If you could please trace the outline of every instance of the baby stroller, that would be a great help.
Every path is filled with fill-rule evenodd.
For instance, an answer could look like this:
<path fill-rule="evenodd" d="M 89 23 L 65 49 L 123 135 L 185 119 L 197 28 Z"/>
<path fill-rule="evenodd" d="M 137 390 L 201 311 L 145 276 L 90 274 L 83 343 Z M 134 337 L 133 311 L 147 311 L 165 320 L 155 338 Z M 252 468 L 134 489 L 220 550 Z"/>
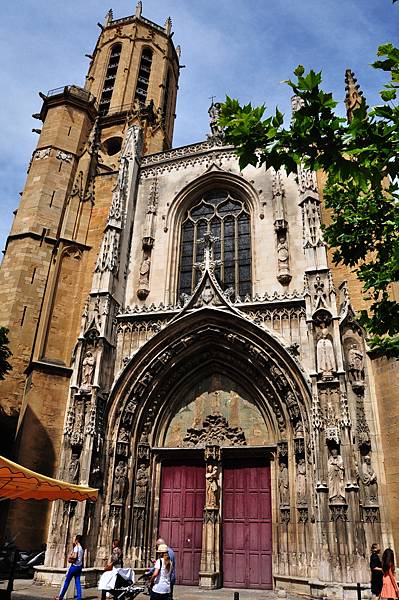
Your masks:
<path fill-rule="evenodd" d="M 110 595 L 117 600 L 132 600 L 146 589 L 142 586 L 138 586 L 134 584 L 134 573 L 131 569 L 115 568 L 111 573 L 111 577 L 114 576 L 112 588 L 108 586 L 105 588 Z M 101 581 L 100 579 L 99 588 L 104 589 L 101 585 Z"/>

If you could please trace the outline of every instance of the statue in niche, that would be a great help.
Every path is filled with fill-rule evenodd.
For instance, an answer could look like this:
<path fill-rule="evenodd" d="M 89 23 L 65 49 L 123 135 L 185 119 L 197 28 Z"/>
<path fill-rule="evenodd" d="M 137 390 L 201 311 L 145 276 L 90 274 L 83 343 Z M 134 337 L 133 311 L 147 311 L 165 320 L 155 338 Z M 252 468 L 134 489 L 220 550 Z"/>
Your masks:
<path fill-rule="evenodd" d="M 78 454 L 73 453 L 68 467 L 69 479 L 70 482 L 74 484 L 78 484 L 79 480 L 80 463 Z"/>
<path fill-rule="evenodd" d="M 217 495 L 219 486 L 218 481 L 218 469 L 216 465 L 208 465 L 206 475 L 206 508 L 218 508 L 218 502 Z"/>
<path fill-rule="evenodd" d="M 124 497 L 127 479 L 127 464 L 120 460 L 115 469 L 114 480 L 114 488 L 112 502 L 122 502 Z"/>
<path fill-rule="evenodd" d="M 139 283 L 140 287 L 143 286 L 148 285 L 149 279 L 149 274 L 151 263 L 150 257 L 148 255 L 144 255 L 142 263 L 140 267 L 139 274 Z"/>
<path fill-rule="evenodd" d="M 96 361 L 91 351 L 86 351 L 84 359 L 82 363 L 82 369 L 81 388 L 91 388 L 94 372 Z"/>
<path fill-rule="evenodd" d="M 285 230 L 281 230 L 277 232 L 277 246 L 278 268 L 278 275 L 277 277 L 281 284 L 287 284 L 291 281 L 291 276 L 289 272 L 289 253 L 287 239 Z"/>
<path fill-rule="evenodd" d="M 280 469 L 278 477 L 279 497 L 280 505 L 284 506 L 289 505 L 289 486 L 288 469 L 286 463 L 280 463 Z"/>
<path fill-rule="evenodd" d="M 324 328 L 321 331 L 321 336 L 317 343 L 316 351 L 317 357 L 317 363 L 318 373 L 321 373 L 323 379 L 333 379 L 333 372 L 336 371 L 336 364 L 333 345 L 331 341 L 328 337 L 328 329 Z"/>
<path fill-rule="evenodd" d="M 363 354 L 356 343 L 352 343 L 350 347 L 348 353 L 348 359 L 349 369 L 352 375 L 354 382 L 362 382 L 364 377 L 364 359 Z"/>
<path fill-rule="evenodd" d="M 145 505 L 148 485 L 148 472 L 146 466 L 142 463 L 137 470 L 136 479 L 135 503 L 141 505 Z"/>
<path fill-rule="evenodd" d="M 306 504 L 306 468 L 305 459 L 301 458 L 298 462 L 297 469 L 297 479 L 296 483 L 297 501 L 298 505 Z"/>
<path fill-rule="evenodd" d="M 221 103 L 217 102 L 215 104 L 212 100 L 212 103 L 208 111 L 210 122 L 210 127 L 213 136 L 223 135 L 223 128 L 218 124 L 218 120 L 220 116 L 221 112 Z"/>
<path fill-rule="evenodd" d="M 338 448 L 332 448 L 328 463 L 328 476 L 329 498 L 330 502 L 337 503 L 345 502 L 344 475 L 344 468 L 342 456 L 338 454 Z"/>
<path fill-rule="evenodd" d="M 366 455 L 363 460 L 362 469 L 362 481 L 364 485 L 364 489 L 366 498 L 368 503 L 373 504 L 377 504 L 378 500 L 378 488 L 377 477 L 375 472 L 371 464 L 371 457 L 368 455 Z"/>

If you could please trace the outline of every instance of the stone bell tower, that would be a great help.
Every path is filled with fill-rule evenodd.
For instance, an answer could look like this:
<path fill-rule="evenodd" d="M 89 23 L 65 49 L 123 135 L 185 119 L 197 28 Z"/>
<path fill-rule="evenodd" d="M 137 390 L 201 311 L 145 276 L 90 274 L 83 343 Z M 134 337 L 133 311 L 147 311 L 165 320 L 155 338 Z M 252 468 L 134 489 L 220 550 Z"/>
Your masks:
<path fill-rule="evenodd" d="M 72 369 L 86 301 L 92 288 L 93 272 L 98 273 L 100 296 L 96 299 L 100 320 L 105 311 L 114 311 L 122 295 L 126 276 L 126 254 L 135 211 L 137 167 L 132 168 L 128 193 L 119 195 L 117 207 L 114 200 L 122 167 L 130 160 L 131 135 L 133 131 L 140 151 L 134 160 L 137 164 L 140 156 L 170 149 L 172 142 L 179 71 L 179 48 L 173 45 L 170 17 L 162 27 L 142 16 L 142 3 L 138 2 L 134 15 L 114 20 L 111 9 L 107 14 L 93 52 L 84 88 L 71 84 L 39 95 L 43 101 L 41 111 L 33 116 L 42 121 L 39 140 L 30 162 L 26 183 L 7 243 L 0 274 L 0 324 L 9 328 L 13 370 L 5 381 L 0 382 L 0 426 L 9 436 L 2 440 L 0 453 L 4 453 L 28 467 L 50 476 L 56 476 Z M 28 547 L 45 540 L 49 514 L 46 503 L 27 508 L 26 503 L 14 502 L 8 513 L 7 536 L 19 532 L 18 543 Z M 105 352 L 112 342 L 103 331 Z"/>

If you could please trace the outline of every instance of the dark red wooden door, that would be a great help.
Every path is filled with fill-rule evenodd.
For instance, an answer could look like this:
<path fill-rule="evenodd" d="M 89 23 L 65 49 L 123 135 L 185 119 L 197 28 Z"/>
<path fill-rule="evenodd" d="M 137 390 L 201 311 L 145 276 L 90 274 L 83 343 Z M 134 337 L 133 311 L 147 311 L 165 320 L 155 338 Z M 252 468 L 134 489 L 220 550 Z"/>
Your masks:
<path fill-rule="evenodd" d="M 243 464 L 225 465 L 223 472 L 223 583 L 225 587 L 264 589 L 272 589 L 272 536 L 271 513 L 270 470 L 269 465 L 251 462 L 251 467 Z"/>
<path fill-rule="evenodd" d="M 177 583 L 183 585 L 198 585 L 202 542 L 202 534 L 203 512 L 205 500 L 205 467 L 200 465 L 177 464 L 162 466 L 159 531 L 159 535 L 174 549 L 176 557 L 176 567 Z"/>

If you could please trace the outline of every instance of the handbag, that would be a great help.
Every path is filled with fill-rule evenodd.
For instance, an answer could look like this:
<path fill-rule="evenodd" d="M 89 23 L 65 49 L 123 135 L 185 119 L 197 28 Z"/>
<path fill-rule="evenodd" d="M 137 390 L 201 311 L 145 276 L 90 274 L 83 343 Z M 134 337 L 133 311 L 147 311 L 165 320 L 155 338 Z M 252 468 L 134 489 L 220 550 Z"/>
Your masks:
<path fill-rule="evenodd" d="M 112 571 L 113 567 L 113 564 L 111 563 L 104 565 L 104 572 L 111 571 Z"/>
<path fill-rule="evenodd" d="M 73 552 L 71 552 L 68 557 L 67 561 L 69 562 L 67 563 L 71 563 L 74 564 L 76 560 L 77 557 L 76 556 L 75 557 Z"/>

